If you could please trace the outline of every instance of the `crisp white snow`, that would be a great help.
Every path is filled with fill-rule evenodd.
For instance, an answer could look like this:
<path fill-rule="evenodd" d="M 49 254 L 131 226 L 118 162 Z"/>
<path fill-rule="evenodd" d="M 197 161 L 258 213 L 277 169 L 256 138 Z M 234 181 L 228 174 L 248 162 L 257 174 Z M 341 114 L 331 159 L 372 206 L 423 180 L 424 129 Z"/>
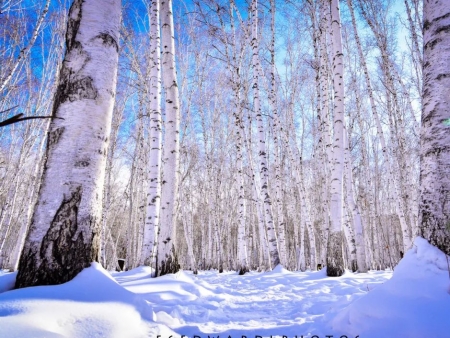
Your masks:
<path fill-rule="evenodd" d="M 412 249 L 408 251 L 396 268 L 392 278 L 383 285 L 357 300 L 333 319 L 332 324 L 333 328 L 351 333 L 357 333 L 367 338 L 374 337 L 450 337 L 450 322 L 447 317 L 450 312 L 450 283 L 448 263 L 445 255 L 422 238 L 416 238 Z"/>
<path fill-rule="evenodd" d="M 12 287 L 15 274 L 0 271 L 0 337 L 155 337 L 160 334 L 162 338 L 186 336 L 215 337 L 240 337 L 270 336 L 307 337 L 332 335 L 337 338 L 341 335 L 367 337 L 447 337 L 450 330 L 450 322 L 446 319 L 450 310 L 449 281 L 447 261 L 443 253 L 428 244 L 425 240 L 417 238 L 413 249 L 408 252 L 393 273 L 389 271 L 373 271 L 363 274 L 355 274 L 348 272 L 340 278 L 326 278 L 324 270 L 317 272 L 290 272 L 279 266 L 270 272 L 261 273 L 253 272 L 240 276 L 233 272 L 201 271 L 198 277 L 187 271 L 152 279 L 150 268 L 142 267 L 126 272 L 107 272 L 95 263 L 70 282 L 59 286 L 44 286 L 4 292 Z"/>

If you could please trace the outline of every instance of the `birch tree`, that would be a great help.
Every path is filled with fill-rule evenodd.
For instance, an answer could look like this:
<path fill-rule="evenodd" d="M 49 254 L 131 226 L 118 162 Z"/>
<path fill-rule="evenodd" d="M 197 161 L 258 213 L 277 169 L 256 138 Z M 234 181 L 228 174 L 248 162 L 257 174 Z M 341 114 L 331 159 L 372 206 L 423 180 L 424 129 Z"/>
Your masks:
<path fill-rule="evenodd" d="M 339 1 L 333 0 L 330 2 L 331 8 L 331 20 L 333 55 L 333 85 L 334 91 L 333 132 L 333 164 L 331 174 L 331 194 L 330 205 L 331 227 L 328 243 L 327 258 L 327 276 L 341 276 L 344 272 L 344 264 L 342 248 L 343 234 L 342 228 L 343 224 L 343 183 L 344 161 L 344 127 L 345 123 L 344 116 L 344 69 L 343 62 L 342 41 L 340 23 Z"/>
<path fill-rule="evenodd" d="M 161 63 L 160 56 L 161 52 L 160 43 L 160 5 L 159 0 L 152 0 L 151 4 L 150 25 L 150 59 L 151 64 L 150 77 L 150 91 L 149 93 L 151 122 L 150 127 L 150 141 L 149 166 L 149 186 L 147 196 L 147 202 L 142 254 L 140 263 L 143 264 L 147 262 L 153 266 L 156 257 L 157 241 L 157 236 L 159 228 L 159 221 L 161 190 L 161 177 L 162 133 L 161 98 Z"/>
<path fill-rule="evenodd" d="M 269 244 L 269 248 L 271 268 L 275 268 L 280 263 L 277 240 L 271 207 L 272 204 L 268 184 L 268 170 L 267 151 L 265 139 L 265 130 L 260 103 L 259 84 L 259 63 L 258 24 L 258 0 L 252 0 L 251 8 L 252 26 L 252 41 L 251 39 L 252 55 L 253 83 L 252 86 L 253 90 L 254 108 L 257 125 L 258 135 L 259 164 L 261 184 L 261 196 L 264 202 L 264 214 L 266 223 L 266 227 Z"/>
<path fill-rule="evenodd" d="M 61 70 L 53 107 L 53 118 L 47 138 L 46 158 L 38 200 L 34 211 L 33 218 L 19 263 L 19 271 L 16 282 L 16 288 L 36 285 L 59 284 L 70 280 L 83 269 L 99 259 L 103 185 L 105 173 L 106 156 L 114 99 L 117 72 L 119 31 L 121 11 L 121 3 L 117 0 L 75 0 L 70 7 L 66 36 L 66 52 Z"/>
<path fill-rule="evenodd" d="M 423 59 L 423 71 L 424 77 L 423 88 L 422 128 L 421 137 L 420 203 L 419 212 L 419 231 L 422 236 L 445 253 L 450 255 L 450 119 L 450 33 L 450 3 L 445 0 L 430 1 L 425 0 L 423 10 L 424 14 Z"/>
<path fill-rule="evenodd" d="M 177 260 L 175 249 L 176 241 L 175 242 L 176 208 L 178 190 L 179 164 L 180 108 L 179 93 L 177 79 L 175 59 L 175 46 L 174 27 L 172 7 L 172 0 L 160 0 L 161 20 L 162 64 L 162 74 L 165 97 L 165 113 L 166 111 L 164 142 L 163 174 L 161 204 L 160 227 L 158 237 L 158 245 L 156 269 L 156 275 L 161 276 L 170 273 L 174 273 L 178 271 L 179 267 Z"/>
<path fill-rule="evenodd" d="M 236 177 L 238 188 L 238 254 L 237 271 L 242 275 L 249 270 L 246 239 L 247 239 L 246 226 L 246 206 L 244 182 L 243 162 L 244 158 L 244 144 L 243 140 L 245 127 L 243 119 L 243 108 L 241 100 L 241 78 L 240 71 L 242 67 L 242 50 L 238 49 L 236 33 L 236 29 L 234 21 L 234 11 L 239 12 L 235 5 L 234 0 L 230 0 L 230 23 L 232 38 L 231 56 L 228 50 L 228 46 L 225 46 L 226 54 L 228 57 L 228 67 L 231 80 L 231 84 L 233 91 L 234 114 L 236 133 L 236 159 L 237 173 Z"/>

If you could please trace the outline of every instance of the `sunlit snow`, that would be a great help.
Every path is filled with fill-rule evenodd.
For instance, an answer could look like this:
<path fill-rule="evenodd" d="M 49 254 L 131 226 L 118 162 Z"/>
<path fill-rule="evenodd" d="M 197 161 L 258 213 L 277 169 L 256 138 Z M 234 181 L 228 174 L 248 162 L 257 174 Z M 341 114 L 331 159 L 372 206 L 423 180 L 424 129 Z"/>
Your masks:
<path fill-rule="evenodd" d="M 0 337 L 148 337 L 173 338 L 185 335 L 191 337 L 253 337 L 257 336 L 320 337 L 345 335 L 349 337 L 448 337 L 450 322 L 447 317 L 450 312 L 449 277 L 446 256 L 419 237 L 412 248 L 394 271 L 373 271 L 363 274 L 347 273 L 339 278 L 327 278 L 324 270 L 316 272 L 290 272 L 279 266 L 274 271 L 261 273 L 253 272 L 240 276 L 233 272 L 202 271 L 197 276 L 187 271 L 152 279 L 150 267 L 142 267 L 126 272 L 107 272 L 96 262 L 70 282 L 59 286 L 44 286 L 8 291 L 13 285 L 15 273 L 0 272 Z"/>

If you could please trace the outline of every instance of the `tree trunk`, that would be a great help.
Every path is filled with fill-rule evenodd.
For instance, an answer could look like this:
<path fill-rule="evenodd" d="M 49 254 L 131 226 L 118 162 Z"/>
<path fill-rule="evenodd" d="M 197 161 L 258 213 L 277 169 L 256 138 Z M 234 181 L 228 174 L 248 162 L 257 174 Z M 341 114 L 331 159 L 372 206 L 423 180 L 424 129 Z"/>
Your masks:
<path fill-rule="evenodd" d="M 252 20 L 252 41 L 251 39 L 252 55 L 253 85 L 254 107 L 255 114 L 257 125 L 259 150 L 259 154 L 258 158 L 259 162 L 261 185 L 261 193 L 264 204 L 264 214 L 267 233 L 269 244 L 270 262 L 272 270 L 280 263 L 277 239 L 271 206 L 272 204 L 268 184 L 268 170 L 267 151 L 265 141 L 265 131 L 260 104 L 259 83 L 259 71 L 258 67 L 260 62 L 259 58 L 258 33 L 258 15 L 257 0 L 252 0 L 251 8 Z"/>
<path fill-rule="evenodd" d="M 147 205 L 144 231 L 143 248 L 140 264 L 148 264 L 154 267 L 156 256 L 157 243 L 159 226 L 159 219 L 161 196 L 161 166 L 162 144 L 162 127 L 161 104 L 161 60 L 160 56 L 161 52 L 160 43 L 160 18 L 159 14 L 160 8 L 159 0 L 152 0 L 151 5 L 151 14 L 150 19 L 151 23 L 150 34 L 150 56 L 151 60 L 150 81 L 150 112 L 151 116 L 150 129 L 149 180 L 149 186 L 147 194 Z"/>
<path fill-rule="evenodd" d="M 329 34 L 329 29 L 330 11 L 329 2 L 320 0 L 319 4 L 320 16 L 320 20 L 319 27 L 321 32 L 319 45 L 320 55 L 319 81 L 320 91 L 320 123 L 319 127 L 321 135 L 322 145 L 322 189 L 321 193 L 323 206 L 321 208 L 323 216 L 323 221 L 321 225 L 322 234 L 321 239 L 321 253 L 320 262 L 325 265 L 327 254 L 328 238 L 330 230 L 330 176 L 332 165 L 333 150 L 331 136 L 330 116 L 329 107 L 330 104 L 329 99 L 329 59 L 327 49 L 328 44 L 326 39 L 330 39 Z"/>
<path fill-rule="evenodd" d="M 422 126 L 421 139 L 420 203 L 419 212 L 419 231 L 421 236 L 448 255 L 450 255 L 450 119 L 450 3 L 445 0 L 429 1 L 425 0 L 423 9 L 424 17 L 424 56 L 423 73 L 424 77 L 423 92 Z"/>
<path fill-rule="evenodd" d="M 175 273 L 180 269 L 177 259 L 175 250 L 176 212 L 176 208 L 178 190 L 179 170 L 180 103 L 176 73 L 174 28 L 172 6 L 172 0 L 160 0 L 161 17 L 162 57 L 162 66 L 163 82 L 165 94 L 165 109 L 166 113 L 164 143 L 163 176 L 161 202 L 161 225 L 159 230 L 156 275 L 160 276 L 171 273 Z"/>
<path fill-rule="evenodd" d="M 61 71 L 53 109 L 53 118 L 47 140 L 46 159 L 38 200 L 19 264 L 19 271 L 16 282 L 16 288 L 38 285 L 60 284 L 69 281 L 93 261 L 99 261 L 103 185 L 105 173 L 106 158 L 115 92 L 118 58 L 118 47 L 121 4 L 116 0 L 75 0 L 70 9 L 66 37 L 66 53 Z"/>
<path fill-rule="evenodd" d="M 344 262 L 342 248 L 343 232 L 342 234 L 343 216 L 343 192 L 344 152 L 344 95 L 343 60 L 342 43 L 340 23 L 339 2 L 336 0 L 331 0 L 331 17 L 333 53 L 333 76 L 334 98 L 334 106 L 333 163 L 331 175 L 331 195 L 330 204 L 331 226 L 327 254 L 327 276 L 333 277 L 340 276 L 344 273 Z"/>

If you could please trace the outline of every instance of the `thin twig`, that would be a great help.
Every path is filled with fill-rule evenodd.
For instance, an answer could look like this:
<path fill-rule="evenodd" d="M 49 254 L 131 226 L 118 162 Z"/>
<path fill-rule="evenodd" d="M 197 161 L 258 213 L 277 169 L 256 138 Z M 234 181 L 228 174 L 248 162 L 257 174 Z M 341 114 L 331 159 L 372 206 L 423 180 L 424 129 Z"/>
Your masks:
<path fill-rule="evenodd" d="M 9 108 L 0 112 L 0 114 L 3 113 L 5 113 L 14 109 L 18 107 L 18 105 L 16 105 L 16 106 Z"/>

